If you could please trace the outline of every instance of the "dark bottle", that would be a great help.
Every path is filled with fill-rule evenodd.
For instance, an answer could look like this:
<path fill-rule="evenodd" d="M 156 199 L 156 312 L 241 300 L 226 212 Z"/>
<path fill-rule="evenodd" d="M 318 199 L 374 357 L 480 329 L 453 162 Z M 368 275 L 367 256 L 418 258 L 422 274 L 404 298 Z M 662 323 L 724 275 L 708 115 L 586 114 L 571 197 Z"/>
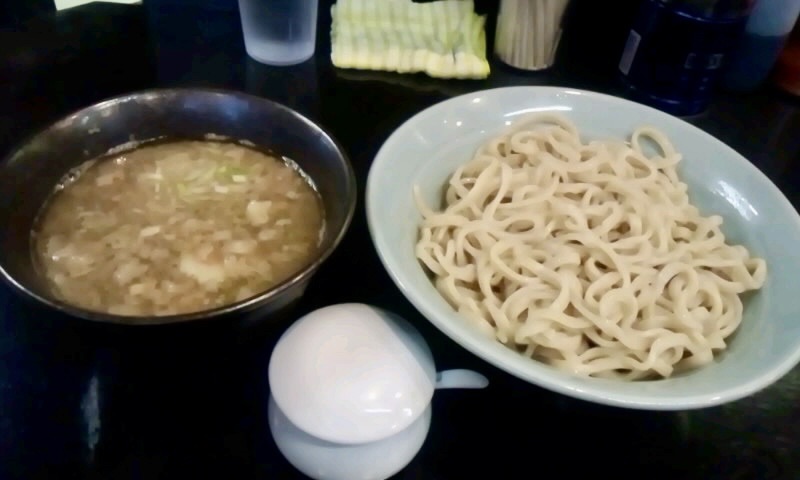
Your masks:
<path fill-rule="evenodd" d="M 628 88 L 633 99 L 678 116 L 686 116 L 700 113 L 708 107 L 728 55 L 737 44 L 742 34 L 755 0 L 642 0 L 627 39 L 618 67 L 623 84 Z"/>
<path fill-rule="evenodd" d="M 798 23 L 790 37 L 777 62 L 773 75 L 773 80 L 776 86 L 793 95 L 800 96 L 800 23 Z"/>

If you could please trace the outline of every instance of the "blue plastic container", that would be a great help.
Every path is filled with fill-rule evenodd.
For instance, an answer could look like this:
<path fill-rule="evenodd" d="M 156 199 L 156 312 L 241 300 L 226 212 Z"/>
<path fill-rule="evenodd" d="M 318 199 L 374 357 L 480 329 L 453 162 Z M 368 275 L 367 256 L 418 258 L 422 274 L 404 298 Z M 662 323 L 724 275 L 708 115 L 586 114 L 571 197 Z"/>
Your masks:
<path fill-rule="evenodd" d="M 726 69 L 723 81 L 725 88 L 736 91 L 745 91 L 752 90 L 760 86 L 766 79 L 775 64 L 800 13 L 800 0 L 759 0 L 753 10 L 746 27 L 745 32 Z"/>
<path fill-rule="evenodd" d="M 755 0 L 642 0 L 631 29 L 618 66 L 622 82 L 629 90 L 632 98 L 678 116 L 688 116 L 700 113 L 708 107 L 729 53 L 738 45 Z"/>

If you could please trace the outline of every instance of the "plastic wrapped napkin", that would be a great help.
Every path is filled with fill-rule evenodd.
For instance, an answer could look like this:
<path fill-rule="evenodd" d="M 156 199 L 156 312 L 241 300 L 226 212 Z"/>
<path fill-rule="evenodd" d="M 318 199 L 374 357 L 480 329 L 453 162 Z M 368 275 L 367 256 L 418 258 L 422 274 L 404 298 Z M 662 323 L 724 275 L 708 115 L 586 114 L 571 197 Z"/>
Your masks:
<path fill-rule="evenodd" d="M 332 62 L 336 67 L 409 73 L 425 72 L 432 77 L 443 78 L 486 78 L 491 70 L 486 57 L 485 16 L 474 14 L 474 3 L 470 0 L 443 0 L 426 3 L 415 3 L 410 0 L 339 0 L 332 8 L 332 26 L 331 30 Z"/>

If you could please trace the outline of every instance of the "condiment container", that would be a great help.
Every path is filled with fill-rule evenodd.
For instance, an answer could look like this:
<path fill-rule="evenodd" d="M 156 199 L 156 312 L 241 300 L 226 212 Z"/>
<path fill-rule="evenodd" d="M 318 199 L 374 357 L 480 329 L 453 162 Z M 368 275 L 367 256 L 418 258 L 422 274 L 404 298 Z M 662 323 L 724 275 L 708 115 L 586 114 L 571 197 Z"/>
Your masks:
<path fill-rule="evenodd" d="M 618 65 L 620 77 L 633 99 L 678 116 L 686 116 L 700 113 L 708 107 L 728 55 L 737 45 L 755 0 L 642 0 L 630 31 Z"/>
<path fill-rule="evenodd" d="M 726 89 L 737 91 L 750 91 L 761 85 L 768 76 L 776 62 L 800 13 L 800 0 L 759 0 L 755 6 L 750 16 L 744 33 L 726 68 L 723 83 Z"/>
<path fill-rule="evenodd" d="M 495 36 L 495 53 L 500 60 L 513 67 L 526 70 L 541 70 L 551 67 L 555 59 L 561 35 L 561 22 L 570 0 L 501 0 L 498 12 Z"/>
<path fill-rule="evenodd" d="M 798 24 L 791 35 L 778 60 L 773 75 L 773 80 L 776 86 L 789 93 L 795 95 L 800 96 L 800 24 Z"/>
<path fill-rule="evenodd" d="M 436 388 L 485 388 L 489 383 L 481 374 L 467 370 L 435 371 L 432 354 L 423 338 L 411 324 L 395 314 L 369 305 L 353 303 L 329 306 L 310 313 L 297 321 L 282 335 L 271 356 L 269 367 L 270 400 L 269 407 L 270 430 L 279 449 L 288 461 L 309 477 L 322 480 L 382 480 L 395 474 L 411 461 L 424 443 L 431 420 L 431 399 Z"/>

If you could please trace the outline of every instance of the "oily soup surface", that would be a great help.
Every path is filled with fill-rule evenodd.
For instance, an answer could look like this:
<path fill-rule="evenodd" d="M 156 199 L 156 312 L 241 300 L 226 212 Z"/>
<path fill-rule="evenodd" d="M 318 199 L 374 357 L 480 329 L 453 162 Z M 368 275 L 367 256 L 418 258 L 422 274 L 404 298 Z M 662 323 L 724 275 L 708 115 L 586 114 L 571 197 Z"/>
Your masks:
<path fill-rule="evenodd" d="M 319 249 L 324 221 L 319 195 L 297 169 L 286 162 L 238 144 L 204 141 L 178 141 L 148 146 L 83 165 L 79 177 L 58 190 L 41 214 L 32 237 L 35 261 L 59 296 L 69 303 L 92 310 L 132 316 L 156 316 L 194 312 L 243 300 L 280 283 L 306 265 Z"/>

